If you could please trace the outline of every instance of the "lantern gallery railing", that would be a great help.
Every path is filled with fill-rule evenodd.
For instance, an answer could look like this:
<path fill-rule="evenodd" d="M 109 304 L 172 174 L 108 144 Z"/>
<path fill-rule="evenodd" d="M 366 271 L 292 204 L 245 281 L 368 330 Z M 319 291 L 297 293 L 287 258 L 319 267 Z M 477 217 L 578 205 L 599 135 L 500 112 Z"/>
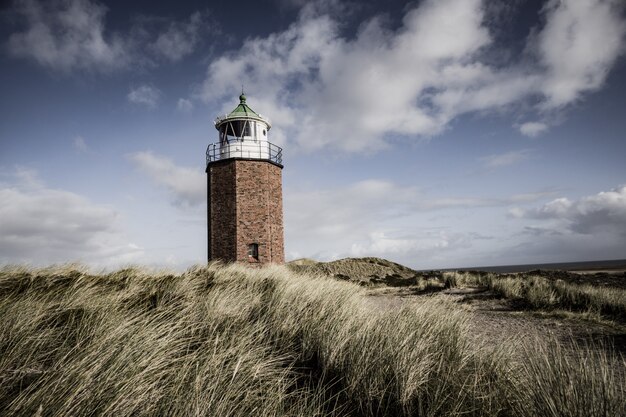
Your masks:
<path fill-rule="evenodd" d="M 282 148 L 267 141 L 231 141 L 233 142 L 222 144 L 218 143 L 210 144 L 207 149 L 206 154 L 206 161 L 207 165 L 213 162 L 232 158 L 255 159 L 266 160 L 282 166 Z"/>

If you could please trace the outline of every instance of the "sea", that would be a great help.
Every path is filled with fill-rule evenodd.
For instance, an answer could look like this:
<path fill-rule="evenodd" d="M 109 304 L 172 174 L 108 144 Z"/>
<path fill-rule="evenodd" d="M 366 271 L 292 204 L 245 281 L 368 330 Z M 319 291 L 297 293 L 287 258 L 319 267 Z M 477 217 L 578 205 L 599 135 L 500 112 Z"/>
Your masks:
<path fill-rule="evenodd" d="M 536 270 L 555 270 L 578 271 L 626 271 L 626 259 L 619 259 L 617 260 L 587 261 L 581 262 L 551 263 L 535 264 L 513 265 L 489 266 L 465 267 L 442 269 L 445 270 L 463 270 L 484 271 L 502 273 L 522 272 Z"/>

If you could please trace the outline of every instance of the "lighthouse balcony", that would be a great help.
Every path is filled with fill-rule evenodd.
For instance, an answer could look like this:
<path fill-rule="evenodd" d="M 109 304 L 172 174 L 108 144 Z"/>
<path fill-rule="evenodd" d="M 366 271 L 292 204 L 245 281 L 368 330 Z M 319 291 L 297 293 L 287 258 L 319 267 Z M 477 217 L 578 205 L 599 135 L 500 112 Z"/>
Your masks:
<path fill-rule="evenodd" d="M 282 167 L 282 148 L 267 141 L 236 140 L 226 143 L 215 143 L 208 146 L 206 153 L 206 160 L 207 166 L 212 163 L 223 160 L 232 159 L 265 160 Z"/>

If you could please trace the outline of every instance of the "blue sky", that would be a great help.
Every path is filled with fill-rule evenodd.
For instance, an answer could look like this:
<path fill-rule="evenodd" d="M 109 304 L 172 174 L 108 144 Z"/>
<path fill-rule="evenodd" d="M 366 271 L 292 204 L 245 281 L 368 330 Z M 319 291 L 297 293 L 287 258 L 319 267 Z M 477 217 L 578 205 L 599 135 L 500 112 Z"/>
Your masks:
<path fill-rule="evenodd" d="M 206 260 L 205 146 L 218 140 L 213 118 L 234 108 L 243 83 L 250 106 L 273 121 L 269 140 L 284 147 L 283 187 L 287 259 L 307 257 L 323 260 L 352 256 L 381 256 L 419 269 L 626 258 L 626 20 L 624 3 L 618 0 L 524 1 L 445 0 L 412 2 L 386 1 L 371 2 L 274 0 L 247 2 L 154 1 L 34 0 L 3 3 L 0 20 L 0 263 L 46 264 L 73 261 L 109 268 L 132 263 L 180 269 Z"/>

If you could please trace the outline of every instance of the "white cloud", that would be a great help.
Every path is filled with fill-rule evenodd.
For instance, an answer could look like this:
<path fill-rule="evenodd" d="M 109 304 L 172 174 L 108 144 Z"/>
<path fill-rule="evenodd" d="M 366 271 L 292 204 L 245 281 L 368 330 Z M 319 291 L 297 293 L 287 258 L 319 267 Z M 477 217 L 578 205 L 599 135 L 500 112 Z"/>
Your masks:
<path fill-rule="evenodd" d="M 407 260 L 417 255 L 424 256 L 430 261 L 441 259 L 441 253 L 466 248 L 477 235 L 432 228 L 428 225 L 416 226 L 408 219 L 417 213 L 436 212 L 447 209 L 456 209 L 462 212 L 467 208 L 498 207 L 535 201 L 544 197 L 550 193 L 538 193 L 520 194 L 497 198 L 434 197 L 425 195 L 414 186 L 403 186 L 387 181 L 372 179 L 358 182 L 334 189 L 317 190 L 303 189 L 285 191 L 285 228 L 288 248 L 291 254 L 303 254 L 321 259 L 329 259 L 346 256 L 387 255 L 398 260 Z M 175 205 L 189 207 L 203 205 L 206 201 L 206 177 L 196 169 L 178 166 L 169 159 L 149 152 L 139 152 L 129 156 L 136 166 L 156 183 L 166 189 Z M 414 226 L 398 231 L 394 221 L 402 222 L 406 221 Z"/>
<path fill-rule="evenodd" d="M 17 171 L 12 184 L 4 183 L 0 185 L 0 263 L 29 263 L 40 265 L 77 261 L 104 266 L 112 266 L 133 261 L 142 253 L 141 249 L 132 243 L 128 242 L 118 228 L 118 213 L 112 208 L 96 204 L 81 196 L 72 192 L 47 188 L 42 185 L 40 181 L 33 181 L 34 171 Z"/>
<path fill-rule="evenodd" d="M 33 59 L 41 65 L 66 72 L 76 69 L 103 71 L 120 68 L 128 64 L 129 58 L 126 45 L 122 39 L 116 36 L 105 36 L 104 21 L 107 7 L 89 0 L 81 0 L 40 2 L 35 0 L 16 1 L 16 11 L 26 22 L 26 30 L 10 35 L 8 45 L 9 51 L 15 56 Z"/>
<path fill-rule="evenodd" d="M 563 1 L 551 0 L 546 8 L 546 26 L 538 36 L 538 52 L 542 63 L 547 69 L 542 84 L 541 90 L 545 97 L 544 108 L 558 108 L 578 100 L 583 93 L 599 89 L 603 84 L 609 71 L 619 55 L 623 53 L 623 43 L 626 30 L 626 24 L 621 15 L 624 4 L 621 0 L 607 0 Z"/>
<path fill-rule="evenodd" d="M 36 170 L 20 166 L 16 166 L 14 170 L 9 173 L 0 172 L 0 177 L 8 177 L 10 181 L 0 181 L 0 187 L 9 188 L 16 184 L 21 188 L 28 189 L 39 189 L 44 187 L 38 175 Z"/>
<path fill-rule="evenodd" d="M 408 211 L 418 193 L 414 187 L 401 187 L 389 182 L 377 180 L 367 180 L 355 183 L 343 188 L 326 190 L 304 190 L 298 191 L 288 190 L 285 194 L 285 203 L 286 229 L 290 234 L 306 236 L 322 241 L 331 241 L 339 237 L 362 232 L 374 226 L 376 219 L 396 217 Z"/>
<path fill-rule="evenodd" d="M 115 32 L 107 31 L 106 22 L 107 7 L 96 0 L 17 0 L 12 11 L 15 21 L 23 23 L 22 27 L 10 36 L 7 44 L 8 50 L 15 57 L 31 59 L 43 66 L 66 73 L 78 70 L 105 72 L 138 67 L 154 67 L 159 60 L 177 61 L 191 54 L 202 39 L 202 35 L 210 26 L 204 13 L 194 12 L 186 21 L 174 21 L 151 17 L 137 18 L 135 24 L 125 32 Z"/>
<path fill-rule="evenodd" d="M 611 190 L 573 200 L 566 198 L 557 198 L 539 207 L 532 209 L 515 208 L 511 214 L 521 222 L 533 221 L 535 224 L 524 225 L 519 236 L 531 237 L 502 252 L 518 253 L 525 258 L 522 262 L 551 262 L 560 261 L 564 262 L 611 259 L 623 259 L 626 255 L 626 185 Z"/>
<path fill-rule="evenodd" d="M 431 114 L 413 104 L 425 88 L 432 88 L 434 82 L 440 82 L 436 68 L 446 62 L 461 67 L 457 72 L 463 72 L 462 61 L 489 42 L 487 30 L 480 26 L 480 1 L 448 1 L 436 3 L 432 2 L 409 13 L 404 19 L 405 27 L 397 33 L 389 33 L 376 18 L 362 27 L 357 38 L 351 41 L 341 38 L 337 30 L 338 22 L 328 15 L 312 16 L 306 7 L 299 21 L 286 30 L 263 39 L 253 39 L 246 42 L 239 53 L 222 57 L 211 64 L 203 92 L 205 99 L 212 99 L 233 91 L 242 79 L 249 79 L 256 89 L 248 101 L 262 105 L 269 100 L 272 110 L 281 108 L 282 122 L 276 121 L 274 129 L 295 129 L 290 131 L 302 147 L 314 148 L 328 144 L 350 150 L 360 150 L 382 146 L 381 136 L 387 133 L 410 134 L 430 134 L 438 132 L 445 124 L 445 115 Z M 301 89 L 287 89 L 291 79 L 301 83 Z M 265 100 L 255 100 L 258 95 Z"/>
<path fill-rule="evenodd" d="M 527 122 L 519 125 L 519 129 L 522 134 L 529 137 L 535 137 L 546 131 L 548 127 L 545 123 L 539 122 Z"/>
<path fill-rule="evenodd" d="M 562 229 L 567 229 L 574 233 L 585 234 L 592 234 L 602 232 L 608 232 L 626 238 L 626 185 L 606 192 L 601 192 L 595 195 L 584 197 L 576 201 L 572 201 L 566 198 L 558 198 L 538 208 L 526 210 L 516 209 L 514 216 L 520 218 L 547 220 L 556 220 Z"/>
<path fill-rule="evenodd" d="M 529 108 L 548 117 L 551 109 L 576 101 L 585 93 L 600 87 L 621 51 L 624 23 L 620 13 L 607 13 L 618 6 L 617 1 L 579 1 L 590 7 L 571 6 L 569 2 L 552 3 L 545 11 L 546 23 L 545 28 L 536 28 L 527 45 L 529 53 L 504 65 L 493 66 L 486 58 L 495 46 L 494 39 L 485 24 L 485 5 L 479 0 L 424 1 L 407 12 L 399 29 L 392 31 L 378 17 L 364 22 L 353 39 L 341 36 L 335 12 L 312 6 L 303 8 L 299 20 L 284 31 L 246 40 L 240 50 L 227 53 L 211 62 L 200 95 L 205 101 L 222 103 L 226 109 L 232 106 L 234 92 L 238 90 L 242 78 L 254 87 L 249 93 L 249 103 L 275 120 L 272 135 L 280 141 L 288 138 L 304 148 L 313 149 L 326 146 L 351 151 L 366 151 L 386 146 L 389 136 L 427 137 L 439 134 L 460 114 L 479 111 L 501 112 L 512 106 L 520 106 L 530 100 L 540 105 Z M 585 36 L 594 40 L 594 48 L 604 50 L 582 56 Z M 526 124 L 521 127 L 527 134 L 539 134 L 548 125 Z M 589 20 L 583 23 L 579 22 L 581 9 Z M 569 34 L 573 26 L 577 31 L 575 35 Z"/>
<path fill-rule="evenodd" d="M 154 87 L 147 85 L 143 85 L 136 88 L 131 88 L 131 91 L 128 93 L 127 98 L 129 102 L 145 106 L 149 108 L 155 108 L 159 101 L 162 94 L 160 90 Z"/>
<path fill-rule="evenodd" d="M 390 256 L 399 259 L 410 259 L 427 258 L 430 262 L 441 259 L 444 253 L 470 247 L 471 243 L 470 237 L 461 233 L 451 233 L 445 230 L 421 230 L 418 236 L 407 236 L 406 233 L 398 236 L 384 232 L 374 232 L 370 233 L 367 239 L 361 242 L 354 243 L 350 249 L 350 256 L 357 257 L 371 256 L 382 257 Z"/>
<path fill-rule="evenodd" d="M 76 150 L 80 152 L 88 152 L 89 148 L 84 139 L 82 136 L 76 136 L 73 140 L 73 144 Z"/>
<path fill-rule="evenodd" d="M 291 252 L 321 259 L 329 259 L 336 257 L 374 255 L 385 256 L 414 265 L 419 254 L 421 261 L 430 262 L 440 257 L 442 252 L 464 248 L 479 237 L 466 231 L 452 230 L 437 227 L 422 214 L 427 212 L 440 214 L 446 210 L 453 210 L 462 215 L 469 209 L 510 206 L 514 204 L 527 203 L 545 198 L 548 193 L 533 193 L 499 197 L 466 198 L 462 197 L 434 197 L 425 194 L 415 187 L 398 185 L 388 181 L 372 179 L 358 182 L 333 189 L 319 190 L 311 189 L 285 190 L 285 229 L 287 246 Z"/>
<path fill-rule="evenodd" d="M 205 175 L 196 169 L 176 166 L 170 159 L 156 155 L 151 152 L 139 152 L 128 156 L 137 166 L 143 172 L 149 176 L 153 181 L 162 186 L 170 192 L 173 198 L 173 202 L 178 205 L 189 206 L 197 205 L 206 202 L 206 180 Z"/>
<path fill-rule="evenodd" d="M 513 207 L 508 210 L 508 215 L 513 218 L 523 218 L 525 213 L 525 210 L 521 208 L 517 207 Z"/>
<path fill-rule="evenodd" d="M 200 12 L 195 12 L 190 17 L 188 21 L 184 22 L 171 22 L 168 29 L 159 35 L 151 47 L 156 53 L 161 55 L 171 61 L 177 61 L 193 52 L 200 39 L 200 32 L 205 22 Z"/>
<path fill-rule="evenodd" d="M 192 111 L 194 107 L 192 101 L 187 99 L 181 98 L 180 97 L 177 103 L 177 109 L 183 113 L 187 113 Z"/>
<path fill-rule="evenodd" d="M 528 149 L 521 149 L 523 150 L 511 151 L 506 153 L 500 154 L 495 154 L 483 157 L 481 160 L 485 168 L 492 169 L 499 168 L 507 166 L 512 165 L 521 161 L 528 159 L 532 151 Z"/>

